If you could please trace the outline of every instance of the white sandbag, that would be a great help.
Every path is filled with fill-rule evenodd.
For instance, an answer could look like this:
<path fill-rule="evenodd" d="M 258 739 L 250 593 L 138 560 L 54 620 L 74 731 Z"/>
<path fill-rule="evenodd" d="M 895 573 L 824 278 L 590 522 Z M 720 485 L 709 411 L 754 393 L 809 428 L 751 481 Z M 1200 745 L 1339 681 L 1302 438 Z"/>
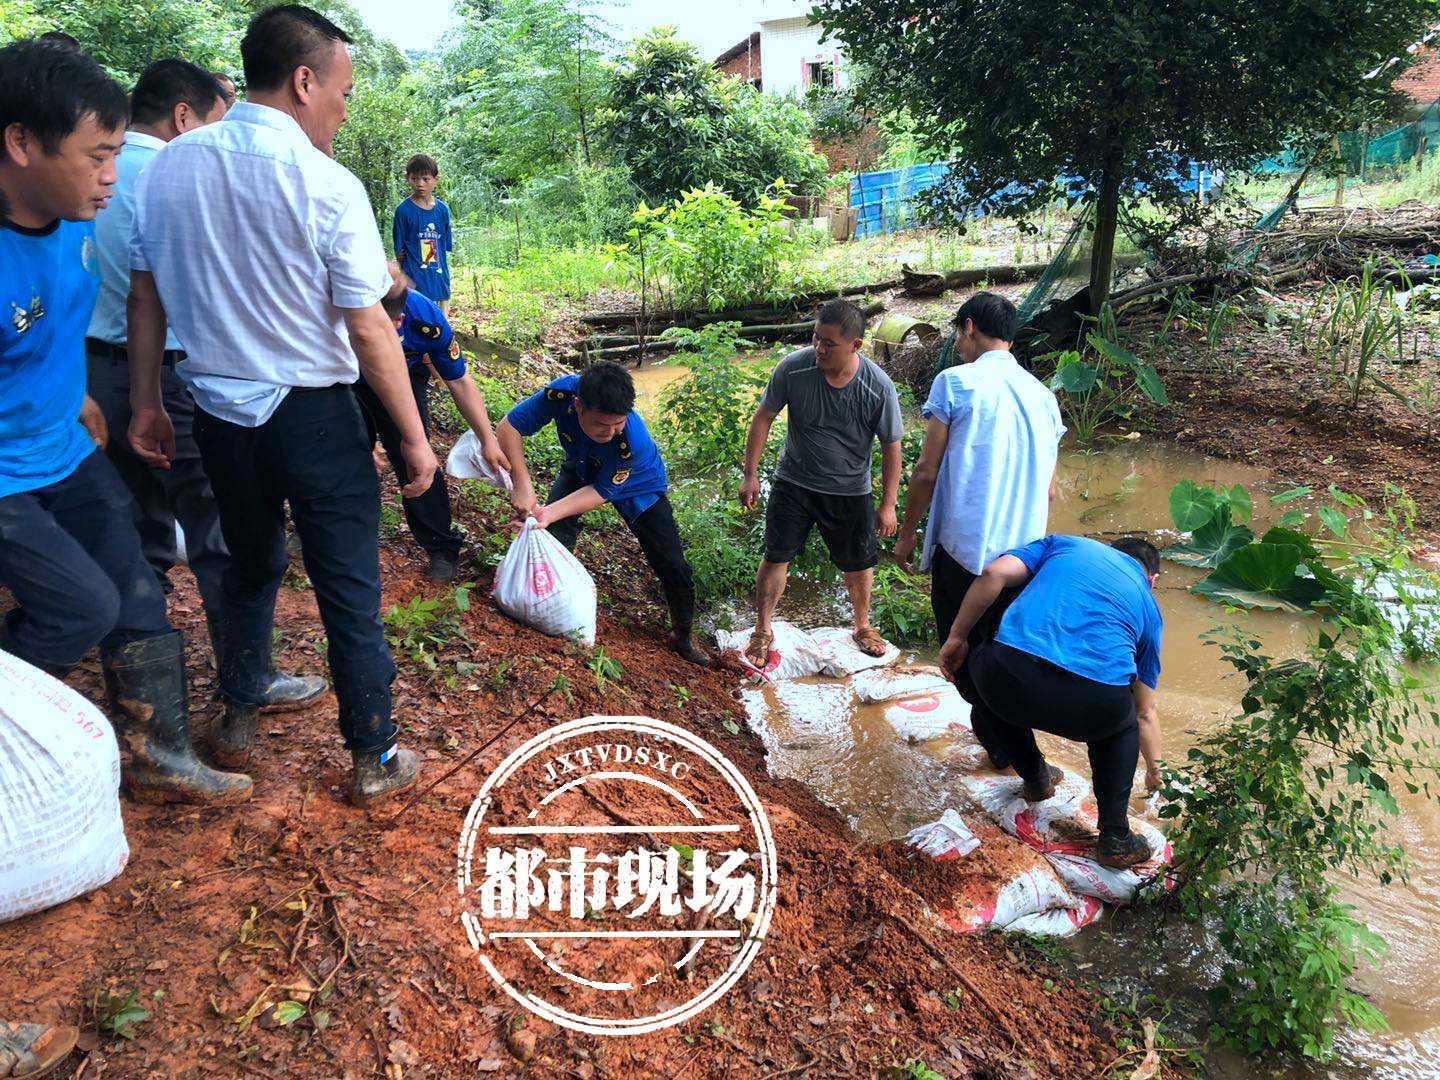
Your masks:
<path fill-rule="evenodd" d="M 119 804 L 120 758 L 111 723 L 88 701 L 57 680 L 6 653 L 0 651 L 0 922 L 48 908 L 106 884 L 125 868 L 129 854 Z"/>
<path fill-rule="evenodd" d="M 510 616 L 546 634 L 567 637 L 587 645 L 594 645 L 596 635 L 597 595 L 593 579 L 576 557 L 547 531 L 536 526 L 534 519 L 527 519 L 496 571 L 493 594 L 498 606 Z"/>
<path fill-rule="evenodd" d="M 752 679 L 756 681 L 774 681 L 818 675 L 823 672 L 829 656 L 809 633 L 785 621 L 774 621 L 771 625 L 773 639 L 765 664 L 758 669 L 744 657 L 754 628 L 737 631 L 717 631 L 717 644 L 722 652 L 735 651 Z"/>
<path fill-rule="evenodd" d="M 1078 893 L 1112 904 L 1131 904 L 1141 886 L 1163 874 L 1171 856 L 1171 847 L 1161 832 L 1148 823 L 1131 818 L 1130 827 L 1150 844 L 1153 857 L 1145 863 L 1119 870 L 1102 866 L 1095 858 L 1095 844 L 1098 834 L 1097 812 L 1090 781 L 1064 769 L 1064 776 L 1051 800 L 1030 804 L 1021 795 L 1022 780 L 1014 776 L 967 775 L 959 783 L 967 799 L 1004 830 L 1043 855 L 1068 887 Z"/>
<path fill-rule="evenodd" d="M 855 642 L 852 629 L 839 627 L 823 627 L 808 632 L 829 658 L 823 669 L 824 674 L 836 677 L 846 677 L 862 671 L 890 665 L 900 657 L 900 649 L 888 641 L 885 653 L 878 657 L 867 655 Z"/>
<path fill-rule="evenodd" d="M 175 538 L 177 558 L 179 562 L 188 565 L 188 557 L 184 533 L 178 519 L 175 524 Z"/>
<path fill-rule="evenodd" d="M 954 685 L 943 674 L 938 667 L 919 666 L 897 668 L 873 669 L 856 674 L 852 681 L 856 694 L 863 703 L 874 703 L 928 694 L 937 694 Z"/>
<path fill-rule="evenodd" d="M 483 456 L 480 442 L 473 430 L 467 430 L 453 446 L 447 458 L 446 470 L 449 475 L 463 479 L 478 479 L 508 493 L 514 488 L 509 470 L 494 468 Z"/>
<path fill-rule="evenodd" d="M 941 899 L 931 895 L 931 902 L 941 922 L 950 929 L 967 934 L 989 929 L 1067 937 L 1100 918 L 1103 907 L 1098 901 L 1074 894 L 1042 857 L 990 826 L 988 841 L 975 836 L 953 808 L 936 821 L 912 830 L 906 838 L 908 844 L 923 856 L 941 863 L 963 861 L 968 855 L 979 861 L 970 872 L 956 870 L 952 890 Z"/>
<path fill-rule="evenodd" d="M 947 684 L 935 692 L 908 697 L 886 704 L 883 717 L 902 737 L 912 742 L 935 738 L 952 731 L 955 727 L 968 728 L 970 708 L 953 685 Z"/>

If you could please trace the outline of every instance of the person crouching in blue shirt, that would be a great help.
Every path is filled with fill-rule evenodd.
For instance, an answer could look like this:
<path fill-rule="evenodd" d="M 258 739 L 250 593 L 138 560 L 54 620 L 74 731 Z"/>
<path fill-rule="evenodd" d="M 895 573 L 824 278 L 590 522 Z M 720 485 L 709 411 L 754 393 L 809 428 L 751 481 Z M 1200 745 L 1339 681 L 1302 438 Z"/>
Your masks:
<path fill-rule="evenodd" d="M 445 382 L 462 417 L 467 421 L 480 443 L 482 456 L 493 468 L 508 469 L 508 463 L 494 436 L 484 399 L 469 373 L 449 321 L 438 305 L 418 291 L 394 263 L 390 269 L 397 286 L 381 301 L 386 311 L 394 319 L 408 366 L 411 386 L 424 430 L 429 434 L 428 388 L 431 370 Z M 401 499 L 409 529 L 429 557 L 428 580 L 444 583 L 456 578 L 461 538 L 453 526 L 449 496 L 443 472 L 438 470 L 430 487 L 419 496 Z M 410 477 L 403 461 L 400 430 L 363 377 L 353 387 L 366 416 L 373 443 L 377 435 L 403 489 Z"/>
<path fill-rule="evenodd" d="M 169 623 L 163 589 L 142 553 L 133 500 L 104 451 L 103 419 L 93 440 L 79 420 L 82 410 L 98 417 L 99 409 L 86 393 L 85 337 L 100 284 L 93 220 L 110 199 L 128 112 L 126 93 L 85 53 L 50 43 L 23 40 L 0 49 L 0 417 L 0 580 L 18 602 L 0 627 L 0 648 L 53 674 L 64 674 L 99 644 L 110 708 L 128 754 L 121 776 L 135 800 L 220 804 L 248 798 L 251 778 L 208 768 L 195 756 L 190 741 L 183 637 Z"/>
<path fill-rule="evenodd" d="M 635 391 L 630 373 L 615 363 L 592 364 L 582 374 L 564 376 L 515 406 L 497 428 L 497 439 L 509 462 L 513 481 L 512 504 L 572 550 L 579 534 L 582 515 L 610 501 L 635 536 L 664 591 L 671 618 L 670 645 L 689 662 L 708 667 L 711 659 L 694 641 L 692 631 L 695 602 L 693 577 L 667 496 L 668 480 L 663 460 L 642 418 L 633 410 Z M 566 459 L 550 490 L 545 506 L 536 498 L 523 447 L 523 440 L 553 421 Z"/>
<path fill-rule="evenodd" d="M 1145 727 L 1146 758 L 1152 772 L 1158 771 L 1159 732 L 1155 693 L 1158 684 L 1163 620 L 1152 591 L 1160 571 L 1158 550 L 1144 539 L 1124 538 L 1109 546 L 1085 537 L 1050 535 L 992 559 L 966 593 L 940 654 L 940 666 L 952 677 L 969 655 L 969 674 L 980 701 L 973 707 L 1024 781 L 1022 795 L 1031 803 L 1051 798 L 1062 773 L 1047 764 L 1034 739 L 1035 729 L 1087 744 L 1099 817 L 1098 862 L 1113 868 L 1131 867 L 1152 857 L 1148 843 L 1129 829 L 1128 804 Z M 968 633 L 1006 588 L 1023 589 L 1005 612 L 995 636 L 970 652 Z"/>

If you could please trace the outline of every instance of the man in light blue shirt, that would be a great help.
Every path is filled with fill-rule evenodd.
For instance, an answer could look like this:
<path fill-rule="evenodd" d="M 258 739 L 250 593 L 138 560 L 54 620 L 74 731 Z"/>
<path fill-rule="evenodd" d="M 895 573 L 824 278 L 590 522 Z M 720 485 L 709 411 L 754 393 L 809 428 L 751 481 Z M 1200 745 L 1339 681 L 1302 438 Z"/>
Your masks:
<path fill-rule="evenodd" d="M 167 330 L 161 378 L 162 395 L 175 430 L 175 446 L 169 469 L 154 468 L 137 456 L 124 436 L 130 424 L 130 366 L 127 348 L 127 304 L 136 185 L 161 148 L 181 134 L 220 120 L 226 110 L 223 90 L 209 73 L 184 60 L 159 60 L 142 73 L 131 95 L 132 117 L 118 161 L 116 190 L 108 207 L 97 216 L 95 241 L 100 269 L 100 289 L 86 339 L 88 386 L 113 435 L 105 451 L 138 505 L 138 527 L 145 557 L 167 592 L 171 586 L 167 574 L 177 561 L 176 522 L 184 529 L 187 563 L 195 575 L 216 656 L 224 626 L 221 578 L 229 561 L 214 497 L 193 436 L 194 402 L 174 368 L 185 356 L 173 330 Z M 322 678 L 286 676 L 271 670 L 264 697 L 266 711 L 287 711 L 309 705 L 323 696 L 327 686 Z"/>
<path fill-rule="evenodd" d="M 1020 366 L 1009 349 L 1019 321 L 1014 304 L 997 294 L 982 291 L 968 299 L 955 315 L 955 349 L 962 362 L 937 374 L 922 412 L 927 424 L 926 440 L 908 485 L 906 512 L 894 555 L 905 566 L 915 550 L 918 525 L 929 510 L 921 566 L 931 568 L 933 611 L 939 640 L 947 638 L 966 591 L 993 557 L 1045 534 L 1060 439 L 1065 430 L 1054 393 Z M 1002 595 L 972 630 L 972 648 L 993 634 L 1014 594 L 1013 590 Z M 974 727 L 996 768 L 1009 767 L 981 718 Z M 963 667 L 955 680 L 962 696 L 974 706 L 975 692 Z"/>

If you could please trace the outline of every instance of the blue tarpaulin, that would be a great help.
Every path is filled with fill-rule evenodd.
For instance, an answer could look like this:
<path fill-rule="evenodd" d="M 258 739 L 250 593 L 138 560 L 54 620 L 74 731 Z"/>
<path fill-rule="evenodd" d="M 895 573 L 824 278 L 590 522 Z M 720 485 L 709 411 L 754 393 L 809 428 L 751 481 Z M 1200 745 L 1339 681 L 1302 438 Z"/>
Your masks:
<path fill-rule="evenodd" d="M 855 232 L 856 238 L 905 230 L 916 226 L 916 203 L 919 195 L 942 179 L 949 167 L 948 163 L 917 164 L 906 168 L 857 174 L 850 183 L 850 206 L 858 211 Z M 1196 191 L 1206 198 L 1215 185 L 1216 179 L 1209 165 L 1191 164 L 1188 178 L 1179 181 L 1181 190 Z"/>

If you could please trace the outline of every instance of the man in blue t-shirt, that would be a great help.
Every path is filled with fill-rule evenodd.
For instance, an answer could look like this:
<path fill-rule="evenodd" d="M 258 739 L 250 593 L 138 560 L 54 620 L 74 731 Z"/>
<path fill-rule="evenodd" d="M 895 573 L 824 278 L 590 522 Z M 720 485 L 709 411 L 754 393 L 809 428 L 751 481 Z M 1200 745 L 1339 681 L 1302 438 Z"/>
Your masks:
<path fill-rule="evenodd" d="M 589 365 L 582 374 L 561 377 L 514 407 L 499 425 L 496 438 L 510 465 L 513 480 L 512 505 L 573 550 L 584 514 L 611 502 L 638 541 L 664 592 L 671 617 L 670 645 L 688 661 L 708 668 L 711 660 L 692 637 L 695 600 L 692 574 L 667 496 L 668 480 L 663 460 L 642 418 L 633 409 L 635 394 L 630 373 L 615 363 Z M 566 458 L 543 506 L 536 498 L 522 442 L 553 421 Z"/>
<path fill-rule="evenodd" d="M 190 743 L 182 635 L 169 625 L 162 588 L 144 558 L 133 518 L 134 503 L 107 457 L 77 420 L 86 399 L 85 336 L 99 287 L 93 219 L 111 197 L 128 110 L 126 94 L 83 52 L 44 42 L 20 41 L 0 50 L 0 266 L 0 581 L 18 601 L 0 627 L 0 648 L 54 674 L 64 674 L 98 644 L 113 716 L 129 754 L 121 775 L 136 800 L 219 804 L 249 797 L 250 778 L 211 769 L 197 760 Z"/>
<path fill-rule="evenodd" d="M 1155 694 L 1158 685 L 1163 621 L 1152 591 L 1160 570 L 1158 550 L 1144 539 L 1124 538 L 1109 546 L 1084 537 L 1050 535 L 993 559 L 966 593 L 940 654 L 941 667 L 952 677 L 968 656 L 970 677 L 980 700 L 974 710 L 1025 782 L 1021 793 L 1031 802 L 1052 797 L 1061 772 L 1047 765 L 1032 733 L 1037 729 L 1087 744 L 1100 823 L 1097 860 L 1117 869 L 1147 861 L 1152 854 L 1146 841 L 1129 830 L 1128 802 L 1143 741 L 1150 777 L 1158 772 L 1160 746 Z M 1023 588 L 1006 611 L 994 636 L 969 654 L 968 633 L 1006 588 Z"/>
<path fill-rule="evenodd" d="M 381 301 L 387 313 L 394 319 L 408 365 L 411 386 L 424 430 L 429 433 L 428 389 L 431 370 L 446 383 L 458 409 L 479 440 L 482 456 L 495 469 L 509 469 L 494 435 L 483 396 L 469 374 L 458 342 L 446 317 L 437 304 L 409 286 L 409 280 L 392 264 L 395 289 Z M 443 471 L 437 470 L 433 484 L 419 496 L 401 498 L 410 531 L 429 557 L 428 579 L 443 583 L 455 580 L 462 537 L 453 527 L 449 497 Z M 354 391 L 366 414 L 373 441 L 379 438 L 402 489 L 410 479 L 401 451 L 401 432 L 362 376 Z"/>
<path fill-rule="evenodd" d="M 447 205 L 433 195 L 438 182 L 438 164 L 432 156 L 417 153 L 407 164 L 405 176 L 413 194 L 396 208 L 392 227 L 394 252 L 401 269 L 414 283 L 417 289 L 447 312 L 451 289 L 447 257 L 452 248 L 451 216 Z"/>

